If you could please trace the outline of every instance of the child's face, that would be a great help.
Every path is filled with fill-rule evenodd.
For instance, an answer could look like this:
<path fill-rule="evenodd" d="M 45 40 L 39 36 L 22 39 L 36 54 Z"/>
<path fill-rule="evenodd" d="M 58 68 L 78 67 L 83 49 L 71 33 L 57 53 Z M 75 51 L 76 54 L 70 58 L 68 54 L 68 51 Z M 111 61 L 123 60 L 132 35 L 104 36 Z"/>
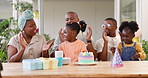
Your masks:
<path fill-rule="evenodd" d="M 122 40 L 126 43 L 124 44 L 131 44 L 132 42 L 133 37 L 135 36 L 131 31 L 130 29 L 126 28 L 125 27 L 122 31 L 121 36 Z"/>
<path fill-rule="evenodd" d="M 66 41 L 70 41 L 73 37 L 72 36 L 72 31 L 69 27 L 65 27 L 64 30 L 64 38 Z"/>

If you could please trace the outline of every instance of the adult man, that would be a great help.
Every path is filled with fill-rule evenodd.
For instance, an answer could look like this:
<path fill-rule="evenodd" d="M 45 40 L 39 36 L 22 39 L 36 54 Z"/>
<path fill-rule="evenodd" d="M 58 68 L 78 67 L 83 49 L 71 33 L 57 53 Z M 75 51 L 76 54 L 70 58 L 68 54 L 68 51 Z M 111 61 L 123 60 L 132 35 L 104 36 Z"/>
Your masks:
<path fill-rule="evenodd" d="M 107 18 L 104 20 L 103 29 L 104 29 L 102 34 L 102 38 L 96 41 L 95 48 L 96 49 L 92 48 L 90 43 L 89 47 L 91 47 L 90 49 L 90 51 L 93 51 L 94 53 L 94 51 L 98 53 L 98 60 L 107 61 L 111 61 L 113 56 L 112 50 L 114 50 L 118 45 L 121 40 L 120 41 L 120 36 L 116 34 L 117 24 L 116 20 L 113 18 Z"/>

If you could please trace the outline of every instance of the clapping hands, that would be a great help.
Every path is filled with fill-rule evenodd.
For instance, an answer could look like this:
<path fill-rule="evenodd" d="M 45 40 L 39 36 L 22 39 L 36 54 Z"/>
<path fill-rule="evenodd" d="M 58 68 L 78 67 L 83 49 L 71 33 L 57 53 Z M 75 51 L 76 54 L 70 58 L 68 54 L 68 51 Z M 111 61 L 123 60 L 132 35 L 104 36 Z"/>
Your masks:
<path fill-rule="evenodd" d="M 43 45 L 42 50 L 43 52 L 48 50 L 49 49 L 50 49 L 53 44 L 53 41 L 49 42 L 51 41 L 49 40 Z"/>
<path fill-rule="evenodd" d="M 106 28 L 105 26 L 102 34 L 102 36 L 104 40 L 104 42 L 108 42 L 109 39 L 107 37 Z"/>
<path fill-rule="evenodd" d="M 20 37 L 20 41 L 19 41 L 23 49 L 25 49 L 26 48 L 26 44 L 24 40 L 24 38 L 21 32 Z"/>
<path fill-rule="evenodd" d="M 93 28 L 89 27 L 88 26 L 89 32 L 87 32 L 86 39 L 87 40 L 91 40 L 92 33 L 92 29 Z"/>

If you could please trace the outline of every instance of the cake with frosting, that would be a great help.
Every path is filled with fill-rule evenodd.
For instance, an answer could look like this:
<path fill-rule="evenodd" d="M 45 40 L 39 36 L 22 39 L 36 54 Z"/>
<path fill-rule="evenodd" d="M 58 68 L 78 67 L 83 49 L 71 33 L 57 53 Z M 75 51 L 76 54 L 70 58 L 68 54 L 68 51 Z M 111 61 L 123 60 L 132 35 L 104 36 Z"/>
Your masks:
<path fill-rule="evenodd" d="M 78 63 L 83 64 L 95 63 L 94 62 L 94 56 L 92 52 L 82 52 L 80 53 L 79 54 L 78 59 Z"/>

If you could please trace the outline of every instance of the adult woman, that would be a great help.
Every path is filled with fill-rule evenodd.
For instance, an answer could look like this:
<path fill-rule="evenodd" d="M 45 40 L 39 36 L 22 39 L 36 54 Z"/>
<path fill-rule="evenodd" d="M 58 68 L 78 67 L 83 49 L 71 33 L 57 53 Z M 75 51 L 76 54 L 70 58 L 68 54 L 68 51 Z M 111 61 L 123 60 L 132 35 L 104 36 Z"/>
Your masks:
<path fill-rule="evenodd" d="M 20 30 L 21 28 L 21 32 L 10 39 L 9 43 L 8 44 L 8 62 L 19 62 L 23 60 L 21 59 L 32 59 L 39 58 L 41 56 L 45 57 L 49 57 L 48 50 L 52 45 L 54 43 L 52 42 L 49 44 L 50 41 L 46 41 L 44 37 L 44 36 L 36 34 L 36 25 L 33 19 L 33 15 L 32 11 L 28 10 L 26 10 L 19 19 L 18 23 L 19 25 Z"/>

